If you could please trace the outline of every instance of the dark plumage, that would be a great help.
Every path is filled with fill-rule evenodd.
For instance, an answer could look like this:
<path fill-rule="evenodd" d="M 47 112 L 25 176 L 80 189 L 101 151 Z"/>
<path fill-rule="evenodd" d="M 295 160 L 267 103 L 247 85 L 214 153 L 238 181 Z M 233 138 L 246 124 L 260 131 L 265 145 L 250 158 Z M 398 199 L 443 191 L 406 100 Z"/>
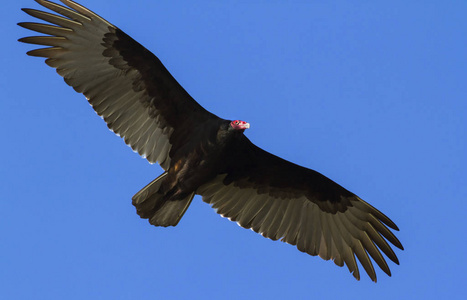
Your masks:
<path fill-rule="evenodd" d="M 376 281 L 376 276 L 370 256 L 386 274 L 391 275 L 389 268 L 381 252 L 398 265 L 398 260 L 388 242 L 401 249 L 402 245 L 389 228 L 398 230 L 397 226 L 385 215 L 349 191 L 317 172 L 294 164 L 271 154 L 255 146 L 243 133 L 250 125 L 245 122 L 224 120 L 207 111 L 189 96 L 165 68 L 158 58 L 118 28 L 82 6 L 72 1 L 61 0 L 67 7 L 43 0 L 35 0 L 41 5 L 57 13 L 53 14 L 31 9 L 23 9 L 27 14 L 53 24 L 19 23 L 22 27 L 47 35 L 22 38 L 21 42 L 49 46 L 27 52 L 32 56 L 45 57 L 48 65 L 56 69 L 66 82 L 78 92 L 84 94 L 94 109 L 105 121 L 110 129 L 123 138 L 125 142 L 151 163 L 159 162 L 165 172 L 135 195 L 133 201 L 139 215 L 155 226 L 176 226 L 197 193 L 222 215 L 273 240 L 278 239 L 297 246 L 299 250 L 334 262 L 341 267 L 345 263 L 356 279 L 360 277 L 356 256 L 372 280 Z"/>

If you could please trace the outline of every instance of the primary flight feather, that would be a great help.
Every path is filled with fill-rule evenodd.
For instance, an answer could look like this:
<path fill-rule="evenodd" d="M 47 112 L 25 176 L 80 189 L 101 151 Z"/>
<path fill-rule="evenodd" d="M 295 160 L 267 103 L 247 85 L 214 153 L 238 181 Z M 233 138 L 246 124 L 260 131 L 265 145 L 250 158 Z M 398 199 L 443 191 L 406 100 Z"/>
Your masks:
<path fill-rule="evenodd" d="M 133 204 L 140 216 L 156 226 L 176 226 L 188 208 L 195 194 L 199 195 L 223 216 L 270 239 L 284 241 L 311 255 L 318 255 L 326 260 L 332 259 L 339 266 L 346 265 L 355 278 L 360 279 L 356 257 L 371 279 L 376 282 L 376 275 L 371 258 L 386 274 L 392 275 L 383 254 L 395 263 L 400 263 L 389 243 L 402 250 L 402 245 L 390 229 L 398 230 L 397 226 L 384 214 L 352 193 L 316 171 L 286 161 L 255 146 L 243 133 L 250 125 L 243 121 L 222 119 L 204 109 L 175 80 L 156 56 L 115 26 L 86 8 L 72 1 L 61 0 L 66 6 L 43 0 L 35 1 L 57 14 L 31 9 L 22 9 L 28 14 L 51 24 L 25 22 L 18 25 L 46 35 L 21 38 L 21 42 L 48 46 L 27 52 L 32 56 L 45 57 L 48 65 L 56 69 L 68 84 L 85 96 L 94 109 L 105 121 L 110 129 L 120 136 L 133 149 L 152 163 L 158 162 L 165 172 L 133 196 Z"/>

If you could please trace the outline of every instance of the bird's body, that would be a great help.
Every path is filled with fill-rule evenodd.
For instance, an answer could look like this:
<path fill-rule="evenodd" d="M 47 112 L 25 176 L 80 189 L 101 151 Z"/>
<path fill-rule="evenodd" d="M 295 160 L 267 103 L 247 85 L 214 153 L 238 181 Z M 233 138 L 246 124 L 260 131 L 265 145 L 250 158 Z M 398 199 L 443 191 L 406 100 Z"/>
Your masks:
<path fill-rule="evenodd" d="M 43 48 L 30 51 L 28 55 L 45 57 L 48 65 L 54 68 L 78 93 L 83 93 L 96 112 L 104 119 L 110 129 L 123 138 L 125 142 L 151 163 L 159 163 L 165 172 L 133 196 L 133 202 L 140 216 L 156 226 L 176 226 L 197 193 L 222 215 L 273 240 L 280 239 L 311 255 L 317 255 L 340 266 L 346 265 L 356 278 L 361 278 L 355 258 L 359 260 L 372 280 L 376 281 L 376 274 L 370 256 L 386 274 L 391 274 L 382 253 L 397 264 L 398 259 L 388 242 L 403 250 L 402 245 L 389 228 L 398 230 L 397 226 L 381 212 L 341 186 L 316 171 L 294 164 L 267 152 L 254 145 L 243 133 L 250 125 L 240 120 L 231 121 L 222 119 L 204 109 L 176 81 L 156 56 L 118 28 L 81 5 L 69 0 L 61 0 L 66 6 L 43 0 L 35 1 L 58 14 L 53 14 L 31 9 L 23 9 L 30 15 L 53 25 L 28 22 L 18 25 L 47 35 L 19 39 L 23 42 L 47 46 Z"/>
<path fill-rule="evenodd" d="M 138 213 L 141 217 L 148 218 L 151 224 L 159 226 L 176 226 L 198 189 L 203 185 L 211 181 L 219 174 L 225 173 L 228 166 L 228 157 L 231 157 L 230 153 L 242 135 L 243 130 L 234 130 L 230 125 L 230 121 L 218 119 L 210 121 L 213 123 L 207 130 L 197 130 L 198 134 L 193 136 L 171 154 L 172 159 L 168 170 L 147 187 L 153 193 L 138 193 L 133 198 L 133 203 L 136 207 Z"/>

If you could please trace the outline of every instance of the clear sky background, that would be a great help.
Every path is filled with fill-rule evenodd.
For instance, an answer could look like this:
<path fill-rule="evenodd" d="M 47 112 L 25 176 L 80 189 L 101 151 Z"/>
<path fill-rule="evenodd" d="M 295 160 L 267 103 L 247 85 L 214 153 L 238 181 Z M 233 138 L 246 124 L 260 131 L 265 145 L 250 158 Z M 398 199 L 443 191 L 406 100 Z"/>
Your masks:
<path fill-rule="evenodd" d="M 0 114 L 1 141 L 0 154 L 0 299 L 344 299 L 459 299 L 465 296 L 466 264 L 467 138 L 467 1 L 390 1 L 319 1 L 101 1 L 81 0 L 83 4 L 118 26 L 157 55 L 174 76 L 202 106 L 221 117 L 249 121 L 252 127 L 245 133 L 254 143 L 279 156 L 319 171 L 355 193 L 388 215 L 402 230 L 397 233 L 406 251 L 396 250 L 401 266 L 390 263 L 392 278 L 377 270 L 378 283 L 374 285 L 365 274 L 359 283 L 344 268 L 300 252 L 293 246 L 268 240 L 221 217 L 198 196 L 176 228 L 157 228 L 137 217 L 130 197 L 161 173 L 161 168 L 142 159 L 109 130 L 80 94 L 75 93 L 42 59 L 27 57 L 24 53 L 35 46 L 18 43 L 17 39 L 31 34 L 15 23 L 34 20 L 19 10 L 23 7 L 40 8 L 33 0 L 3 2 L 0 19 L 2 32 L 0 82 L 1 87 Z"/>

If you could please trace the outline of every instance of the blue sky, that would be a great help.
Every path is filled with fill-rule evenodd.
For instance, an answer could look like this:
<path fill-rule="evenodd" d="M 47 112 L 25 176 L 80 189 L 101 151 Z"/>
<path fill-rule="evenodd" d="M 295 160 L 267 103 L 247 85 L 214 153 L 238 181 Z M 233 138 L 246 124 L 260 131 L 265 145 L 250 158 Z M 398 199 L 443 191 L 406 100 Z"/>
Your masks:
<path fill-rule="evenodd" d="M 467 40 L 466 1 L 374 1 L 150 1 L 146 0 L 80 1 L 86 6 L 122 29 L 157 55 L 174 76 L 202 106 L 221 117 L 249 121 L 252 127 L 245 133 L 254 143 L 279 156 L 321 172 L 355 193 L 388 215 L 402 229 L 397 234 L 406 250 L 397 252 L 401 265 L 390 264 L 393 276 L 389 277 L 379 270 L 377 285 L 364 276 L 359 283 L 343 268 L 300 252 L 293 246 L 268 240 L 221 217 L 197 197 L 178 226 L 174 228 L 155 228 L 137 216 L 131 202 L 132 195 L 161 173 L 161 168 L 142 159 L 109 130 L 80 94 L 76 93 L 50 68 L 39 59 L 24 55 L 34 46 L 17 43 L 16 39 L 31 34 L 14 24 L 34 20 L 19 10 L 23 7 L 40 8 L 33 0 L 6 1 L 2 7 L 1 87 L 0 118 L 3 145 L 0 149 L 0 224 L 2 240 L 0 244 L 0 299 L 323 299 L 405 299 L 460 299 L 464 291 L 466 260 L 467 133 Z"/>

